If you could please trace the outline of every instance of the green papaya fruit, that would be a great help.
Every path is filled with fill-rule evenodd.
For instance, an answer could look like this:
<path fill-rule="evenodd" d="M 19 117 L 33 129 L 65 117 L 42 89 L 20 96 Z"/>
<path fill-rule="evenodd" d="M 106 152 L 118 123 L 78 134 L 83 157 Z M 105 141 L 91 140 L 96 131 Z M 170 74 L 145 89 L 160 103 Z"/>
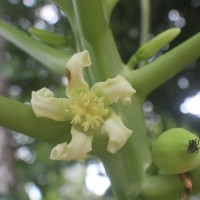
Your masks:
<path fill-rule="evenodd" d="M 152 158 L 155 164 L 160 170 L 169 174 L 179 174 L 187 172 L 195 168 L 197 165 L 200 159 L 200 155 L 199 150 L 200 150 L 199 139 L 196 135 L 184 129 L 180 128 L 174 128 L 169 130 L 168 130 L 159 136 L 155 142 L 152 147 Z"/>

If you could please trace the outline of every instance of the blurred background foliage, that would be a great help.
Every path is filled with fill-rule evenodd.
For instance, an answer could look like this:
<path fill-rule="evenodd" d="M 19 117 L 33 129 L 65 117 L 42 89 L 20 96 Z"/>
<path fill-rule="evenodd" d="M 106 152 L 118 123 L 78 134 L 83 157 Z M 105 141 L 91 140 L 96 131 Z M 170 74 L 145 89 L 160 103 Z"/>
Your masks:
<path fill-rule="evenodd" d="M 52 146 L 41 141 L 36 141 L 32 138 L 1 128 L 0 131 L 1 138 L 0 149 L 0 200 L 7 199 L 23 200 L 27 199 L 34 200 L 39 200 L 43 199 L 48 200 L 61 199 L 76 200 L 103 199 L 107 200 L 112 199 L 112 194 L 109 188 L 110 183 L 106 176 L 102 165 L 97 159 L 91 158 L 84 164 L 73 162 L 57 162 L 49 160 L 49 156 Z M 200 127 L 199 123 L 200 111 L 199 83 L 200 71 L 200 61 L 196 61 L 180 73 L 150 95 L 144 104 L 144 114 L 149 135 L 153 138 L 166 129 L 178 126 L 186 128 L 200 134 Z M 0 37 L 0 95 L 15 99 L 22 102 L 26 102 L 30 100 L 31 92 L 45 86 L 52 89 L 58 94 L 64 94 L 66 79 L 55 74 L 48 70 L 35 60 L 17 48 Z M 59 10 L 51 0 L 0 0 L 0 17 L 27 32 L 29 28 L 33 27 L 59 33 L 68 38 L 69 44 L 68 48 L 72 48 L 74 43 L 70 26 L 63 12 Z M 200 0 L 171 0 L 165 1 L 151 0 L 151 26 L 149 35 L 149 39 L 166 29 L 172 27 L 180 27 L 182 31 L 181 35 L 170 44 L 164 48 L 147 62 L 150 62 L 196 33 L 200 30 Z M 120 0 L 112 14 L 110 23 L 120 53 L 124 62 L 127 62 L 131 55 L 136 51 L 139 46 L 140 36 L 140 1 Z"/>

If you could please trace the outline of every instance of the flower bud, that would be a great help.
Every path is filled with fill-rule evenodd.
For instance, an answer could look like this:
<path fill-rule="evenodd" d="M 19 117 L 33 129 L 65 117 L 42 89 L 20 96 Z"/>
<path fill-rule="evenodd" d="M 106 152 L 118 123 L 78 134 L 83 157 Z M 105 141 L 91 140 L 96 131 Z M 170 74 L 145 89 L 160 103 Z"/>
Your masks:
<path fill-rule="evenodd" d="M 152 39 L 151 40 L 140 47 L 134 56 L 135 56 L 134 59 L 138 59 L 136 60 L 141 61 L 149 59 L 151 57 L 166 45 L 169 43 L 176 37 L 180 34 L 180 28 L 171 28 L 161 33 L 157 36 Z"/>
<path fill-rule="evenodd" d="M 199 138 L 194 134 L 184 129 L 180 128 L 174 128 L 167 131 L 160 135 L 153 145 L 152 150 L 152 157 L 155 164 L 160 170 L 170 174 L 179 174 L 184 173 L 193 169 L 196 167 L 199 161 L 200 155 L 199 151 L 200 147 L 199 142 Z"/>

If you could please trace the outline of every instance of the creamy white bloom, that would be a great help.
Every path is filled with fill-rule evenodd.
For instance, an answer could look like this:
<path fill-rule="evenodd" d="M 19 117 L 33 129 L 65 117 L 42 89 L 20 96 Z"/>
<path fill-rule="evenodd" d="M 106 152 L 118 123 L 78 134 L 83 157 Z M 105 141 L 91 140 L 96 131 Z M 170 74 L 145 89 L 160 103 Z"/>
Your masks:
<path fill-rule="evenodd" d="M 136 93 L 136 92 L 132 87 L 130 83 L 123 77 L 120 75 L 118 75 L 114 78 L 106 80 L 108 81 L 103 82 L 99 82 L 93 85 L 93 86 L 91 89 L 91 90 L 96 92 L 99 96 L 101 96 L 105 97 L 105 103 L 109 105 L 110 104 L 118 102 L 119 100 L 121 101 L 123 105 L 129 105 L 131 102 L 131 98 L 134 93 Z"/>
<path fill-rule="evenodd" d="M 103 134 L 107 134 L 109 138 L 108 145 L 107 144 L 107 149 L 110 153 L 114 153 L 120 149 L 121 149 L 122 145 L 123 147 L 125 143 L 132 133 L 132 131 L 126 127 L 119 116 L 118 116 L 114 113 L 112 113 L 111 117 L 106 120 L 105 121 L 101 128 L 101 133 Z"/>
<path fill-rule="evenodd" d="M 78 92 L 85 91 L 85 90 L 87 91 L 89 87 L 87 83 L 84 78 L 83 73 L 83 67 L 86 67 L 91 65 L 91 62 L 89 53 L 86 49 L 85 51 L 73 55 L 66 65 L 68 82 L 68 86 L 66 91 L 66 95 L 69 97 L 73 96 Z"/>
<path fill-rule="evenodd" d="M 31 103 L 33 111 L 37 118 L 38 117 L 46 117 L 52 119 L 56 121 L 68 121 L 71 117 L 69 112 L 66 112 L 66 109 L 69 105 L 69 99 L 65 98 L 58 98 L 54 97 L 54 93 L 50 90 L 46 88 L 43 88 L 36 92 L 34 91 L 33 90 L 32 95 Z"/>
<path fill-rule="evenodd" d="M 53 160 L 71 160 L 75 159 L 81 161 L 83 161 L 87 153 L 91 151 L 92 150 L 92 146 L 93 134 L 85 134 L 85 133 L 78 130 L 73 126 L 72 127 L 71 131 L 72 139 L 68 146 L 66 142 L 61 144 L 56 145 L 53 149 L 51 153 L 50 158 Z"/>
<path fill-rule="evenodd" d="M 132 133 L 123 123 L 120 117 L 116 115 L 108 105 L 120 101 L 125 105 L 129 105 L 131 102 L 131 98 L 135 91 L 127 80 L 120 75 L 117 76 L 104 82 L 99 82 L 95 84 L 90 88 L 83 76 L 83 68 L 91 64 L 90 56 L 88 51 L 83 51 L 72 56 L 66 66 L 67 70 L 68 86 L 66 90 L 66 94 L 67 98 L 55 98 L 53 92 L 46 88 L 42 88 L 41 90 L 32 92 L 32 97 L 31 102 L 33 111 L 37 117 L 44 117 L 59 121 L 68 121 L 72 124 L 71 131 L 72 138 L 70 143 L 62 143 L 55 146 L 51 153 L 50 158 L 54 160 L 71 160 L 75 159 L 80 161 L 84 159 L 87 154 L 92 150 L 92 142 L 94 134 L 94 129 L 103 134 L 107 134 L 109 138 L 107 149 L 109 152 L 114 153 L 120 149 L 126 142 L 128 138 Z"/>

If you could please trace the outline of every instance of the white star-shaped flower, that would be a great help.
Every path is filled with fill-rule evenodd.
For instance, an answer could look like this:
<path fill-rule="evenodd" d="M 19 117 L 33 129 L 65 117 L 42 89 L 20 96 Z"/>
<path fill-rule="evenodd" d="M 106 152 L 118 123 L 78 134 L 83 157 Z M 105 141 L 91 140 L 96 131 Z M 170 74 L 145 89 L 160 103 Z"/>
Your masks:
<path fill-rule="evenodd" d="M 119 75 L 111 79 L 109 79 L 104 82 L 98 82 L 90 88 L 84 78 L 83 73 L 83 68 L 90 65 L 91 63 L 89 52 L 87 50 L 73 55 L 66 65 L 67 71 L 68 85 L 66 91 L 67 98 L 56 98 L 53 92 L 46 88 L 42 88 L 41 90 L 32 92 L 32 96 L 31 103 L 33 111 L 37 117 L 44 117 L 59 121 L 68 121 L 72 124 L 71 131 L 72 138 L 69 144 L 65 142 L 54 147 L 49 158 L 56 160 L 83 160 L 87 154 L 92 150 L 92 143 L 94 135 L 94 129 L 99 129 L 100 134 L 107 134 L 109 138 L 107 149 L 109 152 L 114 153 L 120 149 L 126 142 L 129 137 L 132 133 L 124 124 L 120 118 L 109 105 L 121 101 L 122 104 L 127 105 L 131 104 L 131 98 L 135 91 L 127 80 L 123 76 Z"/>

